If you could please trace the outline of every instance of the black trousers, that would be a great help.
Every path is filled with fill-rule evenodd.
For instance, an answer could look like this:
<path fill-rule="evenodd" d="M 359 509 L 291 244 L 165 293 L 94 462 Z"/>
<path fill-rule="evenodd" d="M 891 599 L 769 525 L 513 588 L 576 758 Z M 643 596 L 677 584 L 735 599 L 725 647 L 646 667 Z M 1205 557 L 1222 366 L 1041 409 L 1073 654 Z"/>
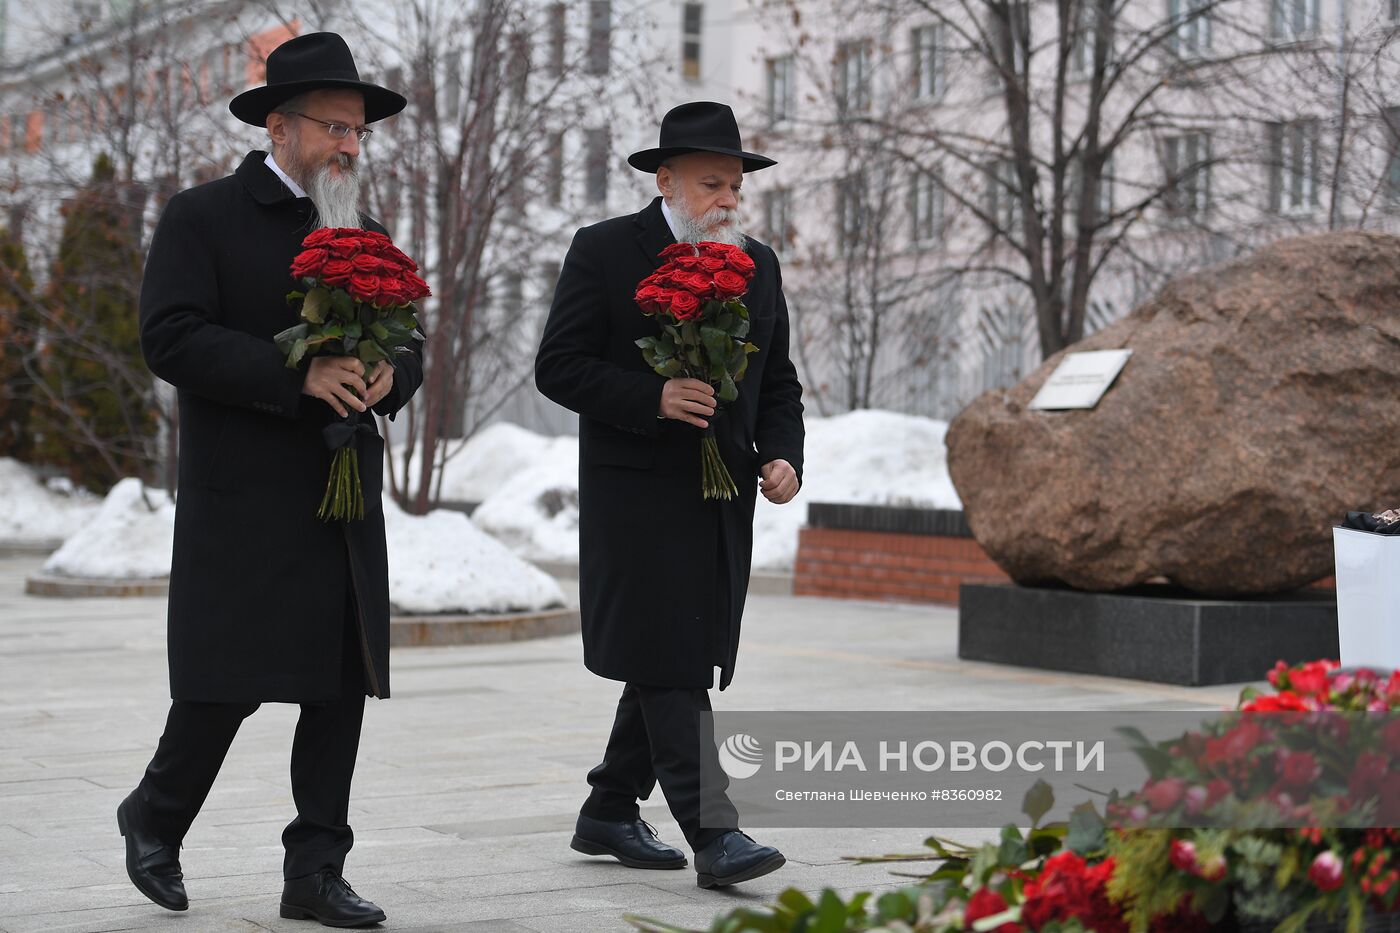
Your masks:
<path fill-rule="evenodd" d="M 340 873 L 354 838 L 348 823 L 348 804 L 365 703 L 365 677 L 364 660 L 352 610 L 342 642 L 342 692 L 338 701 L 302 704 L 291 753 L 291 787 L 298 816 L 283 831 L 285 878 L 297 878 L 329 867 Z M 147 826 L 164 843 L 179 846 L 203 805 L 242 721 L 258 709 L 260 704 L 203 703 L 174 700 L 163 735 L 136 792 Z"/>
<path fill-rule="evenodd" d="M 603 761 L 587 774 L 592 790 L 580 811 L 586 816 L 608 821 L 633 820 L 639 817 L 638 800 L 646 800 L 659 781 L 671 812 L 693 850 L 700 848 L 737 825 L 737 816 L 724 793 L 727 783 L 719 768 L 713 734 L 698 714 L 712 710 L 706 689 L 652 687 L 628 682 L 623 689 Z M 705 824 L 702 828 L 701 762 L 703 755 L 714 765 L 706 771 L 720 778 L 706 786 Z"/>

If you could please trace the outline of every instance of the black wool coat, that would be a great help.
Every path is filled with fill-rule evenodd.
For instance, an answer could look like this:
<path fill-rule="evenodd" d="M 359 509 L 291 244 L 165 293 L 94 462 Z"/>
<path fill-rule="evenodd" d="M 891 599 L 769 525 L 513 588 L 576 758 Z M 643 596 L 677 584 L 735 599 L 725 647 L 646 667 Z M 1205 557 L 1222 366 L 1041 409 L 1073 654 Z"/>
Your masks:
<path fill-rule="evenodd" d="M 753 514 L 760 465 L 785 458 L 801 475 L 804 438 L 800 384 L 789 356 L 789 324 L 777 259 L 770 247 L 749 239 L 747 249 L 757 268 L 745 301 L 751 316 L 750 340 L 756 345 L 736 401 L 712 419 L 720 451 L 740 493 L 730 501 L 701 498 L 700 430 L 681 421 L 657 419 L 664 380 L 646 365 L 635 340 L 660 333 L 657 320 L 643 315 L 633 299 L 637 284 L 660 265 L 659 252 L 674 240 L 657 197 L 644 211 L 579 229 L 566 255 L 536 360 L 535 377 L 541 393 L 580 414 L 580 590 L 585 664 L 592 672 L 608 678 L 655 686 L 709 688 L 715 667 L 721 668 L 720 690 L 732 680 L 750 570 Z"/>
<path fill-rule="evenodd" d="M 297 321 L 284 296 L 296 286 L 288 267 L 316 220 L 311 200 L 296 197 L 264 163 L 265 152 L 251 151 L 233 175 L 180 192 L 169 201 L 157 225 L 147 259 L 140 297 L 141 346 L 151 372 L 177 387 L 179 402 L 179 479 L 168 609 L 168 656 L 173 699 L 210 702 L 322 702 L 340 696 L 341 651 L 358 651 L 365 660 L 365 689 L 370 696 L 389 696 L 389 601 L 382 498 L 383 442 L 377 432 L 358 438 L 359 464 L 366 506 L 364 521 L 325 522 L 315 516 L 326 486 L 331 456 L 320 431 L 337 416 L 324 401 L 300 394 L 308 363 L 291 370 L 270 338 Z M 390 417 L 407 403 L 422 381 L 421 344 L 396 358 L 393 389 L 373 410 Z M 348 612 L 352 614 L 357 643 L 343 644 Z M 365 228 L 385 232 L 383 227 L 365 217 Z"/>

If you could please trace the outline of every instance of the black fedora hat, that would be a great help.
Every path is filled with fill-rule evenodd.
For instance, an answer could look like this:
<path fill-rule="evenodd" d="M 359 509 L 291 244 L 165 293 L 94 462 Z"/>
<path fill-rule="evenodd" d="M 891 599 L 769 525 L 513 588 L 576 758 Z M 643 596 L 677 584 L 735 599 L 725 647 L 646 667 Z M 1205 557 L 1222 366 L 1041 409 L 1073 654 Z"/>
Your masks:
<path fill-rule="evenodd" d="M 320 89 L 344 89 L 361 91 L 365 99 L 366 123 L 372 123 L 401 112 L 408 102 L 400 94 L 379 86 L 361 81 L 350 50 L 344 39 L 336 33 L 320 32 L 294 37 L 276 48 L 266 58 L 266 85 L 245 91 L 230 101 L 229 110 L 241 121 L 259 127 L 266 125 L 266 117 L 278 105 L 302 93 Z"/>
<path fill-rule="evenodd" d="M 731 108 L 723 103 L 699 101 L 680 105 L 669 111 L 662 120 L 658 147 L 635 152 L 628 157 L 629 164 L 642 171 L 655 173 L 664 161 L 673 156 L 696 151 L 714 152 L 742 159 L 744 172 L 753 172 L 776 164 L 775 160 L 743 150 L 737 123 Z"/>

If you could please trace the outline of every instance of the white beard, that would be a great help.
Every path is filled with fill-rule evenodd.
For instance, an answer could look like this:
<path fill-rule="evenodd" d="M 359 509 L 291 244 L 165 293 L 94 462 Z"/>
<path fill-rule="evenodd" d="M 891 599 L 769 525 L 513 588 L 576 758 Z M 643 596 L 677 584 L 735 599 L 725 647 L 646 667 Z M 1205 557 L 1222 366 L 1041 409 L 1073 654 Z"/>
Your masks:
<path fill-rule="evenodd" d="M 676 228 L 678 242 L 697 243 L 704 241 L 716 242 L 745 248 L 747 238 L 740 228 L 738 211 L 715 207 L 700 218 L 695 218 L 681 197 L 674 197 L 668 203 Z"/>
<path fill-rule="evenodd" d="M 320 227 L 339 228 L 360 228 L 361 224 L 359 208 L 361 180 L 358 174 L 351 166 L 348 158 L 342 154 L 340 158 L 340 174 L 332 174 L 330 164 L 323 164 L 314 173 L 307 188 L 307 193 L 315 206 Z"/>

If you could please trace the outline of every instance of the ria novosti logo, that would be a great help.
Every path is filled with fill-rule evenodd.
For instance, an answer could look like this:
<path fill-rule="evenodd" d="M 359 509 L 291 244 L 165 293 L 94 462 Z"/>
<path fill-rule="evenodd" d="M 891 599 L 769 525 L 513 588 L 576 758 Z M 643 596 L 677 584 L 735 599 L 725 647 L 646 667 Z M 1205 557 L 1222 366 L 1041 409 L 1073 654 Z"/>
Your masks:
<path fill-rule="evenodd" d="M 761 743 L 749 734 L 737 733 L 728 737 L 719 749 L 718 755 L 721 768 L 732 779 L 743 779 L 753 776 L 760 768 L 763 762 L 763 748 Z"/>

